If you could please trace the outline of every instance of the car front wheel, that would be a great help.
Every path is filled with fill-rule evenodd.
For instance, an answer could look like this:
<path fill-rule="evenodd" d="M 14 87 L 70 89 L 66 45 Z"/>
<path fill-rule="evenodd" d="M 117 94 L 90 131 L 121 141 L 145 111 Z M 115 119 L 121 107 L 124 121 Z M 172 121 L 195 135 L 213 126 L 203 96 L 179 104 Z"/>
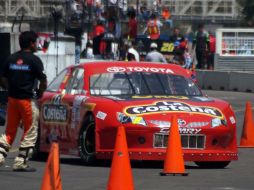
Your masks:
<path fill-rule="evenodd" d="M 78 151 L 79 149 L 79 154 L 82 160 L 86 163 L 90 164 L 94 163 L 96 159 L 95 154 L 95 121 L 93 116 L 91 115 L 90 115 L 85 118 L 79 134 L 78 145 L 79 143 Z"/>

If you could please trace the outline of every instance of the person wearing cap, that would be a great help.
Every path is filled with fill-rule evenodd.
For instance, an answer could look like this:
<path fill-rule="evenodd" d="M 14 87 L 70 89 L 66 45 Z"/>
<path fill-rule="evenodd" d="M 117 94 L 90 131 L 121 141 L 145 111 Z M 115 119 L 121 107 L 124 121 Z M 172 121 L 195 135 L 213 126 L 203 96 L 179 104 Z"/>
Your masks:
<path fill-rule="evenodd" d="M 127 57 L 128 61 L 135 61 L 139 62 L 140 61 L 140 57 L 138 52 L 137 51 L 134 47 L 132 43 L 129 43 L 128 46 L 129 46 L 127 54 Z"/>
<path fill-rule="evenodd" d="M 151 43 L 150 47 L 151 51 L 146 55 L 145 61 L 152 62 L 156 62 L 167 63 L 166 59 L 164 57 L 161 53 L 157 51 L 158 46 L 157 44 L 153 42 L 154 43 Z"/>

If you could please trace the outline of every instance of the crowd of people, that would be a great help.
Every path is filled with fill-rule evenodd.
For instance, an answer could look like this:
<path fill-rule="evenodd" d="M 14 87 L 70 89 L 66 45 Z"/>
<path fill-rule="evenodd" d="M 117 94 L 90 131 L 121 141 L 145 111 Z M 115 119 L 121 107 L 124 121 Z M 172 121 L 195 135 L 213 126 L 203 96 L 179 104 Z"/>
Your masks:
<path fill-rule="evenodd" d="M 164 60 L 160 62 L 174 63 L 181 65 L 186 68 L 209 69 L 213 69 L 214 56 L 215 50 L 215 36 L 205 30 L 204 25 L 200 24 L 196 32 L 193 32 L 192 39 L 190 40 L 188 35 L 184 35 L 181 27 L 174 26 L 169 7 L 162 6 L 159 1 L 154 1 L 152 8 L 148 9 L 146 3 L 140 5 L 138 11 L 132 6 L 128 6 L 127 1 L 124 0 L 118 1 L 111 0 L 106 3 L 101 0 L 88 0 L 84 1 L 80 0 L 73 0 L 76 4 L 76 10 L 81 9 L 81 5 L 89 12 L 85 17 L 93 21 L 93 25 L 92 29 L 88 34 L 88 40 L 85 49 L 82 50 L 81 56 L 90 59 L 106 59 L 140 61 L 151 60 L 146 58 L 146 55 L 140 53 L 145 51 L 140 49 L 137 38 L 141 35 L 145 35 L 150 41 L 149 45 L 146 44 L 146 54 L 152 54 L 155 50 L 163 56 Z M 161 37 L 161 32 L 163 25 L 167 25 L 170 31 L 167 32 L 173 47 L 169 57 L 162 52 L 159 41 Z M 139 23 L 146 23 L 143 31 L 140 31 Z M 123 24 L 122 20 L 127 21 L 127 23 Z"/>

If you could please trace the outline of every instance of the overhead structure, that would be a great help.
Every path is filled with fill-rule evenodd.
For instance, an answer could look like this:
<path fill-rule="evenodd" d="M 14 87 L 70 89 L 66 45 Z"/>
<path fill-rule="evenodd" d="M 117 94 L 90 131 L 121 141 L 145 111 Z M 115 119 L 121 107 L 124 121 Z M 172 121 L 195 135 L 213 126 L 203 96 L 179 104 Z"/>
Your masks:
<path fill-rule="evenodd" d="M 232 20 L 236 20 L 239 16 L 239 5 L 237 4 L 237 0 L 161 0 L 161 5 L 155 3 L 154 4 L 155 0 L 128 0 L 128 6 L 132 6 L 136 7 L 147 6 L 148 10 L 160 10 L 161 6 L 168 6 L 174 19 L 183 20 Z M 24 20 L 35 20 L 41 18 L 47 17 L 50 13 L 53 7 L 59 7 L 63 8 L 67 0 L 0 0 L 0 21 L 6 21 L 11 20 L 18 15 L 25 15 Z"/>
<path fill-rule="evenodd" d="M 237 4 L 237 0 L 161 0 L 161 6 L 168 6 L 174 19 L 183 20 L 222 20 L 220 19 L 227 20 L 236 20 L 239 16 L 239 5 Z M 154 0 L 139 0 L 140 6 L 144 5 L 148 5 L 146 6 L 151 9 L 156 9 L 156 5 L 158 8 L 158 5 L 154 4 Z M 134 1 L 136 0 L 131 0 Z"/>
<path fill-rule="evenodd" d="M 52 10 L 53 7 L 54 9 L 57 5 L 58 6 L 62 7 L 64 5 L 65 1 L 66 0 L 0 0 L 0 21 L 9 21 L 14 19 L 15 17 L 24 15 L 24 20 L 34 20 L 43 18 L 48 16 Z"/>

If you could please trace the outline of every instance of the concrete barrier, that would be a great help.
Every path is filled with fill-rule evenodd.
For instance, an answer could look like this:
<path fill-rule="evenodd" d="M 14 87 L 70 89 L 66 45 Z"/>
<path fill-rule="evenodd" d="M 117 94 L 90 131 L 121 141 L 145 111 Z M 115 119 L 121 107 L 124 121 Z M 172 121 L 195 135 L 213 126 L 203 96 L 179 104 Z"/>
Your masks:
<path fill-rule="evenodd" d="M 254 92 L 254 73 L 238 72 L 231 72 L 215 71 L 211 71 L 197 70 L 197 78 L 199 86 L 203 89 L 220 90 L 232 91 L 249 92 Z"/>
<path fill-rule="evenodd" d="M 229 75 L 230 84 L 229 86 L 229 90 L 245 92 L 254 92 L 254 73 L 247 73 L 231 72 Z"/>

